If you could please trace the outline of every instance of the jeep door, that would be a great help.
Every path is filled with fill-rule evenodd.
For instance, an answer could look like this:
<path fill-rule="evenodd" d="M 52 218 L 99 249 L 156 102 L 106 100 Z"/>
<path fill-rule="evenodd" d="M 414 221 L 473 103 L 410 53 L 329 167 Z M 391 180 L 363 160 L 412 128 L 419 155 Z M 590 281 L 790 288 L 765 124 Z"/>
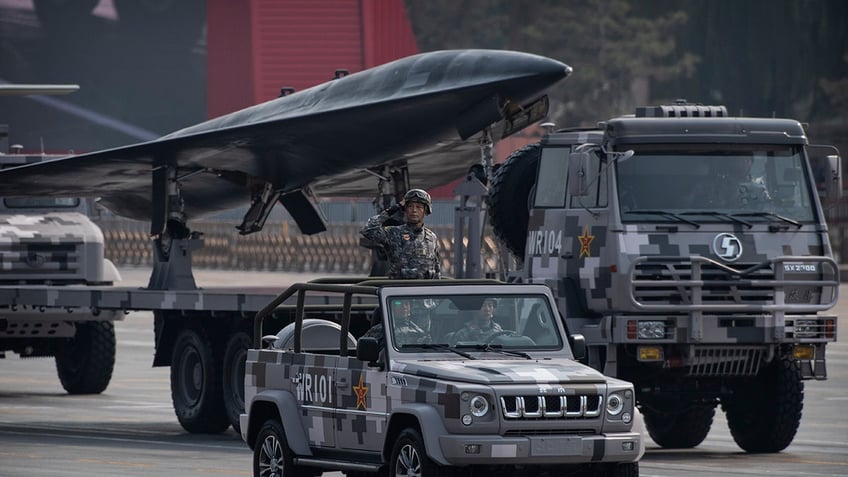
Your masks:
<path fill-rule="evenodd" d="M 334 373 L 338 365 L 339 357 L 325 354 L 299 353 L 293 357 L 291 368 L 291 381 L 293 385 L 292 391 L 301 407 L 301 419 L 310 447 L 335 447 L 334 418 L 334 408 L 336 397 L 336 385 Z"/>
<path fill-rule="evenodd" d="M 335 427 L 337 447 L 341 449 L 353 449 L 361 451 L 381 452 L 387 423 L 386 372 L 376 367 L 368 367 L 367 364 L 353 357 L 340 357 L 334 378 L 336 395 L 333 401 L 336 407 Z"/>

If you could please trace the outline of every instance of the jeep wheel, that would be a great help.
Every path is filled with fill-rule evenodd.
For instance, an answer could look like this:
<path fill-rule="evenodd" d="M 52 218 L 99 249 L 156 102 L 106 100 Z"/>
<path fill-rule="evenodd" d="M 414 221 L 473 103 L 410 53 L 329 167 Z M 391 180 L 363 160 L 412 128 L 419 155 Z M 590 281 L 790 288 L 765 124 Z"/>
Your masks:
<path fill-rule="evenodd" d="M 288 446 L 282 426 L 278 419 L 269 419 L 263 424 L 258 433 L 253 455 L 253 472 L 255 477 L 283 477 L 287 476 L 308 477 L 320 475 L 320 471 L 310 468 L 305 468 L 294 465 L 292 451 Z"/>
<path fill-rule="evenodd" d="M 75 336 L 59 344 L 55 354 L 55 362 L 58 376 L 63 387 L 69 394 L 97 394 L 103 392 L 110 382 L 115 363 L 116 343 L 114 324 L 110 321 L 77 322 Z"/>
<path fill-rule="evenodd" d="M 393 447 L 388 475 L 397 476 L 432 477 L 445 477 L 449 475 L 448 469 L 439 466 L 428 458 L 423 440 L 418 429 L 408 428 L 401 432 Z"/>
<path fill-rule="evenodd" d="M 244 386 L 245 366 L 247 351 L 252 345 L 251 337 L 245 332 L 240 331 L 234 334 L 229 340 L 226 346 L 223 362 L 223 396 L 226 413 L 230 423 L 236 432 L 240 432 L 239 415 L 244 412 Z"/>
<path fill-rule="evenodd" d="M 171 387 L 173 406 L 178 419 L 184 429 L 192 433 L 215 433 L 224 431 L 230 424 L 224 406 L 222 394 L 220 354 L 215 351 L 211 340 L 202 330 L 185 329 L 181 331 L 175 342 L 171 364 Z"/>
<path fill-rule="evenodd" d="M 536 169 L 541 153 L 541 144 L 537 143 L 522 147 L 511 154 L 494 174 L 489 192 L 489 202 L 488 213 L 494 233 L 515 256 L 520 259 L 524 257 L 529 216 L 529 202 L 532 188 L 536 178 Z"/>
<path fill-rule="evenodd" d="M 685 407 L 681 406 L 664 411 L 657 410 L 658 406 L 654 408 L 643 406 L 641 410 L 643 413 L 645 425 L 651 438 L 661 447 L 669 449 L 679 449 L 692 448 L 700 444 L 707 436 L 711 427 L 715 413 L 715 404 L 709 405 L 698 404 Z"/>
<path fill-rule="evenodd" d="M 722 400 L 722 407 L 725 411 L 730 432 L 738 446 L 749 453 L 768 453 L 779 452 L 786 448 L 792 441 L 800 424 L 803 405 L 804 387 L 798 361 L 787 356 L 783 356 L 776 359 L 755 378 L 741 383 L 733 389 L 733 394 Z"/>

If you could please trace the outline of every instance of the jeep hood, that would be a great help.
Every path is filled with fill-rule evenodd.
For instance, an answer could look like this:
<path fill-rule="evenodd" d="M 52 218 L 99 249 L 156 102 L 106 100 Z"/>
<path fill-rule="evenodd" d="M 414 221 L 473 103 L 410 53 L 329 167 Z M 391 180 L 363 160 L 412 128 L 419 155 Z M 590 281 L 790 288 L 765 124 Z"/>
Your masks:
<path fill-rule="evenodd" d="M 422 377 L 461 382 L 481 384 L 522 384 L 571 382 L 576 383 L 602 383 L 607 380 L 602 374 L 592 368 L 568 359 L 540 360 L 528 360 L 506 359 L 501 360 L 479 359 L 480 360 L 395 362 L 392 367 L 393 371 Z"/>

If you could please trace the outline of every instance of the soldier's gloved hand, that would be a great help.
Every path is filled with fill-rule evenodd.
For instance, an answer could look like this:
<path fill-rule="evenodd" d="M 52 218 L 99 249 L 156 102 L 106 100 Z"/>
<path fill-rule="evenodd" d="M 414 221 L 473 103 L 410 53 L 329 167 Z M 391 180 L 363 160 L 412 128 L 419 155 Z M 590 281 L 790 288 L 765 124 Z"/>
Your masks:
<path fill-rule="evenodd" d="M 390 215 L 392 215 L 399 211 L 403 209 L 403 202 L 401 202 L 393 205 L 387 209 L 386 208 L 386 212 Z"/>

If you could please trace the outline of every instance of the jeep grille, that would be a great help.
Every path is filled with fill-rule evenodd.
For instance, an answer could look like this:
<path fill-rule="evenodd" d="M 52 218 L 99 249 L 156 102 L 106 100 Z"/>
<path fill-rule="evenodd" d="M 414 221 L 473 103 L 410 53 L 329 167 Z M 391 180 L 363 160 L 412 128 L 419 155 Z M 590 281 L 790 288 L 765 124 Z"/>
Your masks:
<path fill-rule="evenodd" d="M 585 394 L 568 396 L 562 395 L 531 395 L 501 396 L 500 402 L 503 415 L 507 419 L 542 419 L 563 418 L 567 419 L 578 418 L 591 418 L 598 417 L 602 411 L 603 395 L 589 395 Z"/>

